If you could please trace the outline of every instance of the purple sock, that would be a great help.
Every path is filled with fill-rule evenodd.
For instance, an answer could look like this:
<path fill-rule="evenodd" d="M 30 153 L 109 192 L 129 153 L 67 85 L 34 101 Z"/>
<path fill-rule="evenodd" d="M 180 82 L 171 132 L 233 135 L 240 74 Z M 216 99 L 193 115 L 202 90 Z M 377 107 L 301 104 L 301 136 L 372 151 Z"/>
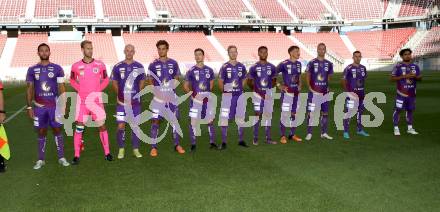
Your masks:
<path fill-rule="evenodd" d="M 57 148 L 57 154 L 59 159 L 64 158 L 64 142 L 63 135 L 61 134 L 57 135 L 55 135 L 55 141 Z"/>
<path fill-rule="evenodd" d="M 271 127 L 270 126 L 266 126 L 265 128 L 266 140 L 267 142 L 271 142 L 272 141 L 271 134 Z"/>
<path fill-rule="evenodd" d="M 244 128 L 242 127 L 238 127 L 238 129 L 239 141 L 244 141 Z"/>
<path fill-rule="evenodd" d="M 228 126 L 222 126 L 221 129 L 222 139 L 222 143 L 226 143 L 225 144 L 227 143 L 227 138 Z"/>
<path fill-rule="evenodd" d="M 398 126 L 399 121 L 400 117 L 400 110 L 396 109 L 395 108 L 393 115 L 393 124 L 394 126 Z"/>
<path fill-rule="evenodd" d="M 117 141 L 119 148 L 124 148 L 125 144 L 125 129 L 118 129 L 117 132 Z"/>
<path fill-rule="evenodd" d="M 157 148 L 157 140 L 159 125 L 154 123 L 151 126 L 151 132 L 152 142 L 152 146 L 153 148 Z"/>
<path fill-rule="evenodd" d="M 43 160 L 44 162 L 45 158 L 45 151 L 46 141 L 46 137 L 39 137 L 38 140 L 38 160 Z"/>
<path fill-rule="evenodd" d="M 258 141 L 259 129 L 261 122 L 261 120 L 257 120 L 259 121 L 253 126 L 253 131 L 254 141 Z M 239 140 L 242 141 L 242 139 Z"/>
<path fill-rule="evenodd" d="M 311 134 L 312 132 L 311 119 L 312 117 L 310 113 L 308 113 L 307 116 L 306 120 L 307 128 L 307 134 Z"/>
<path fill-rule="evenodd" d="M 208 130 L 210 139 L 210 143 L 215 143 L 215 129 L 213 124 L 208 124 Z"/>
<path fill-rule="evenodd" d="M 406 120 L 408 125 L 413 125 L 413 112 L 412 110 L 408 110 L 406 113 Z"/>
<path fill-rule="evenodd" d="M 191 124 L 189 128 L 190 128 L 190 140 L 192 145 L 196 145 L 196 138 L 193 126 Z"/>
<path fill-rule="evenodd" d="M 348 133 L 349 131 L 349 123 L 350 119 L 347 118 L 343 120 L 343 122 L 344 132 Z"/>
<path fill-rule="evenodd" d="M 323 134 L 328 132 L 328 115 L 322 115 L 321 120 L 321 133 Z"/>
<path fill-rule="evenodd" d="M 180 141 L 180 137 L 176 130 L 173 128 L 173 136 L 174 144 L 175 146 L 179 145 Z"/>
<path fill-rule="evenodd" d="M 357 114 L 357 130 L 358 132 L 363 130 L 362 121 L 362 114 L 363 113 L 359 112 Z"/>
<path fill-rule="evenodd" d="M 133 130 L 132 132 L 131 138 L 132 140 L 132 145 L 133 149 L 139 149 L 140 145 L 140 140 L 139 138 Z"/>
<path fill-rule="evenodd" d="M 280 122 L 280 129 L 281 137 L 285 136 L 286 134 L 286 128 L 282 122 Z"/>
<path fill-rule="evenodd" d="M 295 135 L 296 127 L 294 126 L 292 126 L 290 130 L 290 136 L 294 136 Z M 291 119 L 292 123 L 295 123 L 295 120 L 296 116 L 292 116 Z"/>

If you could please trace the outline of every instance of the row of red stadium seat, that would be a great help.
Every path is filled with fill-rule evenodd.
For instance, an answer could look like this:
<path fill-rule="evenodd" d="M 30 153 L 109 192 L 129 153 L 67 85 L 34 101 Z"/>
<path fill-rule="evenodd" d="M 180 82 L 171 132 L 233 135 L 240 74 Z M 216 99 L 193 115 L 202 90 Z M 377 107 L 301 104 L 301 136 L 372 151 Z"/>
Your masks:
<path fill-rule="evenodd" d="M 418 46 L 415 52 L 416 56 L 423 57 L 431 57 L 440 56 L 440 27 L 435 27 L 430 31 L 429 31 L 427 35 L 421 42 Z"/>
<path fill-rule="evenodd" d="M 184 62 L 190 62 L 194 60 L 193 55 L 188 53 L 199 47 L 204 49 L 206 53 L 206 60 L 210 62 L 219 62 L 224 60 L 221 54 L 222 50 L 217 50 L 202 32 L 146 32 L 142 33 L 123 34 L 123 39 L 126 44 L 134 44 L 137 48 L 137 57 L 144 63 L 149 62 L 156 58 L 157 53 L 154 47 L 157 40 L 165 39 L 171 44 L 170 55 L 177 60 Z M 268 47 L 270 52 L 269 58 L 272 60 L 281 60 L 287 57 L 287 52 L 283 49 L 295 43 L 282 33 L 260 32 L 261 33 L 247 32 L 214 32 L 213 37 L 218 40 L 221 46 L 225 49 L 232 44 L 237 46 L 240 52 L 239 56 L 240 60 L 247 61 L 254 61 L 258 59 L 256 50 L 260 45 L 264 45 Z M 416 28 L 409 28 L 405 29 L 395 29 L 384 31 L 348 32 L 347 35 L 356 49 L 362 50 L 364 57 L 368 58 L 391 59 L 395 54 L 409 39 L 415 32 Z M 297 39 L 313 52 L 317 44 L 323 42 L 327 44 L 327 49 L 340 58 L 347 59 L 351 58 L 351 53 L 341 38 L 338 33 L 331 32 L 329 33 L 296 33 L 291 36 Z M 42 42 L 48 42 L 48 38 L 47 34 L 21 34 L 18 38 L 12 64 L 13 67 L 23 67 L 34 63 L 37 59 L 35 49 L 38 44 Z M 93 34 L 86 34 L 84 38 L 96 42 L 94 54 L 96 58 L 101 60 L 108 64 L 111 64 L 117 61 L 117 57 L 115 44 L 111 35 L 106 33 L 97 33 Z M 79 42 L 51 42 L 50 44 L 56 53 L 53 58 L 54 62 L 64 65 L 72 64 L 80 55 Z M 302 51 L 301 58 L 308 60 L 313 57 L 306 51 Z M 429 45 L 434 42 L 426 41 L 430 48 L 435 48 L 437 45 Z M 429 35 L 436 36 L 436 30 Z M 279 47 L 283 47 L 282 51 Z"/>
<path fill-rule="evenodd" d="M 83 0 L 79 1 L 73 0 L 36 0 L 35 5 L 35 18 L 55 18 L 59 9 L 69 9 L 73 10 L 75 17 L 84 18 L 95 18 L 95 8 L 93 0 Z"/>
<path fill-rule="evenodd" d="M 153 2 L 156 10 L 160 10 L 158 11 L 164 10 L 169 11 L 171 15 L 171 17 L 176 18 L 186 19 L 197 18 L 205 18 L 203 13 L 196 0 L 177 0 L 179 1 L 173 0 L 154 0 Z"/>
<path fill-rule="evenodd" d="M 405 29 L 394 29 L 383 31 L 377 31 L 355 32 L 348 32 L 347 34 L 352 42 L 356 49 L 362 50 L 364 57 L 368 58 L 391 59 L 399 48 L 401 48 L 416 31 L 416 28 L 407 28 Z"/>
<path fill-rule="evenodd" d="M 331 14 L 331 10 L 343 19 L 348 20 L 382 19 L 389 3 L 388 0 L 372 0 L 368 1 L 358 0 L 281 0 L 297 19 L 308 21 L 317 21 L 322 20 L 324 14 Z M 76 18 L 95 18 L 96 16 L 94 0 L 84 0 L 80 1 L 68 0 L 35 0 L 34 18 L 55 18 L 59 9 L 72 9 Z M 149 16 L 148 10 L 144 0 L 130 0 L 126 1 L 112 0 L 101 0 L 104 14 L 111 21 L 117 21 L 121 20 L 128 21 L 140 21 Z M 153 9 L 160 11 L 166 10 L 170 13 L 172 18 L 189 19 L 201 19 L 206 18 L 197 0 L 152 0 Z M 201 0 L 205 2 L 214 18 L 223 19 L 241 19 L 243 12 L 250 12 L 250 10 L 242 0 Z M 274 22 L 287 22 L 292 21 L 292 18 L 277 0 L 247 0 L 261 18 Z M 17 21 L 19 17 L 24 17 L 26 12 L 27 0 L 0 0 L 0 22 Z M 399 12 L 399 17 L 418 16 L 425 15 L 432 6 L 440 4 L 440 0 L 403 0 Z"/>
<path fill-rule="evenodd" d="M 115 0 L 102 0 L 104 15 L 112 20 L 141 20 L 144 18 L 148 17 L 148 12 L 145 4 L 143 0 L 127 0 L 123 1 Z M 126 18 L 128 17 L 129 19 Z"/>

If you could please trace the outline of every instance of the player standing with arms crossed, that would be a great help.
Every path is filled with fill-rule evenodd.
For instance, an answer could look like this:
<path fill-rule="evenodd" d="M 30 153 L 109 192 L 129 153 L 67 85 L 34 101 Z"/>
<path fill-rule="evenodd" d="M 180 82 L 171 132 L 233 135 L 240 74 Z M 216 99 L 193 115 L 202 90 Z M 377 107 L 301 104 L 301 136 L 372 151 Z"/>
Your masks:
<path fill-rule="evenodd" d="M 66 160 L 64 156 L 64 138 L 61 130 L 62 124 L 60 119 L 62 114 L 57 114 L 57 96 L 62 95 L 65 91 L 64 80 L 64 72 L 62 67 L 49 61 L 50 55 L 50 48 L 47 44 L 43 43 L 38 46 L 37 50 L 40 62 L 28 69 L 26 78 L 27 86 L 26 96 L 27 108 L 27 112 L 29 116 L 34 122 L 34 126 L 38 134 L 38 159 L 33 168 L 37 170 L 45 165 L 45 153 L 47 130 L 48 125 L 52 128 L 55 138 L 55 142 L 57 147 L 58 161 L 62 166 L 68 166 L 70 165 Z"/>
<path fill-rule="evenodd" d="M 282 81 L 279 87 L 282 93 L 281 94 L 282 112 L 291 112 L 290 120 L 292 124 L 295 120 L 297 110 L 299 95 L 302 85 L 301 81 L 302 65 L 300 61 L 298 61 L 300 57 L 300 48 L 297 46 L 290 46 L 288 51 L 290 58 L 282 62 L 278 66 L 278 73 L 282 75 Z M 280 144 L 287 144 L 286 127 L 281 120 L 280 124 L 281 136 Z M 296 127 L 291 125 L 290 133 L 288 138 L 296 142 L 300 142 L 303 140 L 295 134 Z M 287 101 L 288 97 L 292 99 L 292 102 Z"/>
<path fill-rule="evenodd" d="M 129 44 L 124 47 L 125 60 L 120 62 L 114 66 L 111 77 L 113 89 L 117 95 L 116 117 L 117 125 L 117 133 L 116 137 L 119 148 L 118 159 L 123 159 L 125 155 L 125 130 L 127 119 L 127 113 L 125 109 L 128 105 L 132 108 L 133 117 L 138 116 L 141 112 L 141 100 L 132 98 L 145 87 L 145 83 L 146 77 L 144 68 L 142 64 L 134 60 L 135 48 L 133 45 Z M 141 158 L 142 154 L 139 152 L 140 140 L 136 133 L 132 132 L 131 140 L 132 140 L 133 153 L 136 158 Z"/>
<path fill-rule="evenodd" d="M 402 110 L 406 110 L 406 119 L 408 126 L 407 133 L 414 135 L 418 134 L 413 127 L 413 114 L 415 109 L 416 95 L 416 85 L 417 81 L 421 81 L 422 79 L 419 66 L 412 62 L 412 51 L 409 49 L 402 49 L 399 54 L 403 61 L 398 63 L 393 69 L 391 76 L 391 80 L 396 82 L 397 93 L 396 96 L 396 103 L 393 115 L 394 135 L 399 136 L 400 132 L 398 125 L 400 117 L 400 113 Z"/>
<path fill-rule="evenodd" d="M 84 125 L 88 119 L 89 116 L 99 125 L 99 135 L 105 156 L 105 160 L 111 161 L 114 159 L 110 153 L 108 134 L 105 124 L 106 115 L 102 99 L 102 91 L 106 88 L 109 83 L 109 79 L 107 75 L 105 64 L 102 62 L 93 58 L 93 46 L 91 41 L 86 40 L 81 43 L 81 48 L 83 55 L 83 59 L 72 65 L 70 80 L 71 85 L 77 92 L 76 117 L 76 129 L 74 133 L 74 158 L 72 164 L 78 165 L 80 161 L 81 146 L 84 128 Z"/>

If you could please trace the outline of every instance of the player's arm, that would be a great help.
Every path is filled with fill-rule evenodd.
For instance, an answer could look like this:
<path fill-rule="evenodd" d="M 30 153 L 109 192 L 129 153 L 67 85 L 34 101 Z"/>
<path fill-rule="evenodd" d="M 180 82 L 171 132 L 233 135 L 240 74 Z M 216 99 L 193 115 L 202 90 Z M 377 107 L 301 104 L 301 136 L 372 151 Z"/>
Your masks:
<path fill-rule="evenodd" d="M 72 66 L 70 76 L 70 83 L 73 89 L 77 91 L 79 91 L 80 86 L 77 80 L 75 79 L 77 78 L 75 68 L 76 67 Z"/>
<path fill-rule="evenodd" d="M 116 80 L 112 80 L 112 85 L 113 91 L 114 91 L 116 95 L 116 99 L 118 100 L 119 90 L 118 82 Z"/>
<path fill-rule="evenodd" d="M 222 92 L 224 92 L 224 84 L 223 71 L 223 67 L 222 67 L 219 72 L 218 83 L 219 90 Z"/>
<path fill-rule="evenodd" d="M 32 82 L 28 82 L 27 84 L 26 97 L 26 102 L 27 106 L 28 116 L 32 119 L 34 118 L 34 114 L 33 112 L 32 105 L 34 90 L 34 84 Z"/>
<path fill-rule="evenodd" d="M 108 85 L 110 81 L 108 75 L 107 76 L 107 71 L 105 67 L 105 65 L 103 65 L 103 68 L 101 74 L 101 78 L 102 80 L 99 87 L 99 91 L 101 91 L 105 90 L 105 89 Z"/>

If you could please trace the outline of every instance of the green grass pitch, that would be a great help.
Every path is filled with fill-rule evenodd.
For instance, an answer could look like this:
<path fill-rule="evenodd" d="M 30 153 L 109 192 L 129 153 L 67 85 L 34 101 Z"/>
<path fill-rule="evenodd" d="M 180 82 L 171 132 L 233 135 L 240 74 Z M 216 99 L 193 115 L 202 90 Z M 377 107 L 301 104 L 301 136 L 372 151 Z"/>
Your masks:
<path fill-rule="evenodd" d="M 126 159 L 110 162 L 104 161 L 103 152 L 96 129 L 87 129 L 85 136 L 86 148 L 79 166 L 61 167 L 57 162 L 55 144 L 50 132 L 46 149 L 46 166 L 37 171 L 31 169 L 37 157 L 37 143 L 31 120 L 22 112 L 6 125 L 12 154 L 6 173 L 0 174 L 0 211 L 33 210 L 71 211 L 79 209 L 88 210 L 124 211 L 128 210 L 227 211 L 437 211 L 440 207 L 440 128 L 440 72 L 423 72 L 423 81 L 418 84 L 417 108 L 415 115 L 415 127 L 421 134 L 417 136 L 406 135 L 406 125 L 401 121 L 402 137 L 393 137 L 392 132 L 392 112 L 395 94 L 395 84 L 389 81 L 389 73 L 371 73 L 367 81 L 367 92 L 377 91 L 384 92 L 387 97 L 387 104 L 376 104 L 385 112 L 385 120 L 381 127 L 365 129 L 372 135 L 368 139 L 354 135 L 354 123 L 352 123 L 352 139 L 349 143 L 342 139 L 342 131 L 336 131 L 332 121 L 329 132 L 336 139 L 328 143 L 318 138 L 318 128 L 314 129 L 314 138 L 311 142 L 253 146 L 247 149 L 240 148 L 236 145 L 237 135 L 235 126 L 229 128 L 229 148 L 222 152 L 208 149 L 207 128 L 202 127 L 204 138 L 198 138 L 198 151 L 194 154 L 179 155 L 173 151 L 170 132 L 164 142 L 159 143 L 159 157 L 151 158 L 148 154 L 150 147 L 143 143 L 141 147 L 144 158 L 136 159 L 131 155 L 131 143 L 127 138 Z M 8 86 L 4 91 L 8 117 L 25 105 L 25 86 Z M 117 154 L 115 131 L 114 104 L 106 107 L 108 117 L 107 122 L 113 156 Z M 188 101 L 181 105 L 181 125 L 186 136 L 181 141 L 188 151 Z M 277 100 L 272 129 L 273 138 L 278 140 L 279 102 Z M 73 137 L 65 137 L 66 157 L 70 162 L 73 156 Z M 340 74 L 335 74 L 330 85 L 333 91 L 340 92 Z M 250 143 L 253 129 L 246 129 L 246 140 Z M 305 137 L 305 126 L 300 126 L 297 132 L 301 137 Z M 115 103 L 114 93 L 110 92 L 108 102 Z M 149 134 L 150 124 L 145 124 L 142 128 Z M 218 127 L 217 140 L 220 144 L 220 131 Z M 248 103 L 248 111 L 252 109 Z M 263 129 L 260 133 L 263 139 Z"/>

